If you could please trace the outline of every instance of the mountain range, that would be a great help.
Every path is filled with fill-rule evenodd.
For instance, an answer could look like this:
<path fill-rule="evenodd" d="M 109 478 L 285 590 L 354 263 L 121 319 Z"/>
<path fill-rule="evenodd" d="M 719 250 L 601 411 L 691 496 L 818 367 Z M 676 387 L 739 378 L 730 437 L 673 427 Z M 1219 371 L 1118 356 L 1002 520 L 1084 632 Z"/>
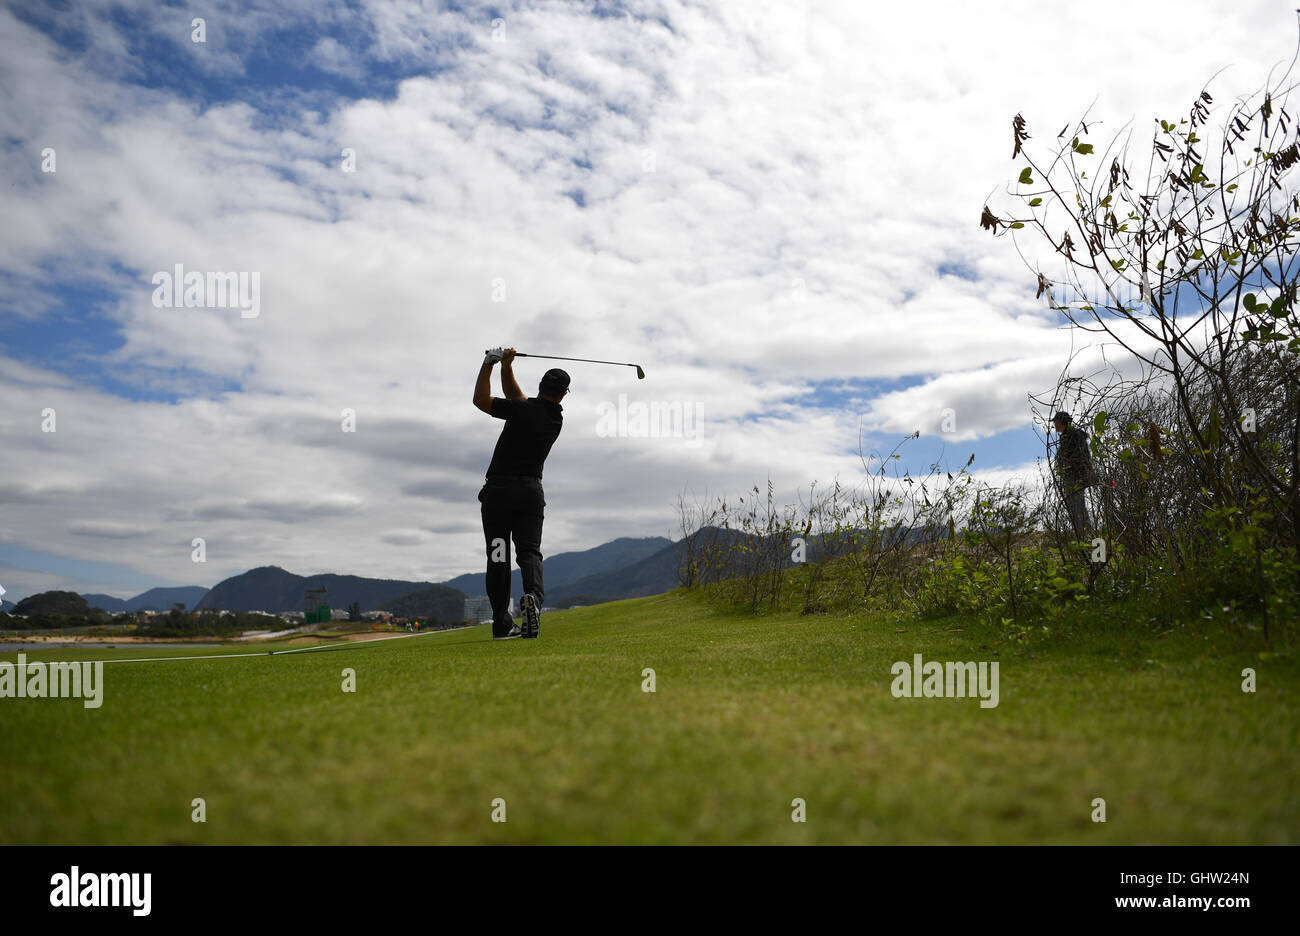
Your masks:
<path fill-rule="evenodd" d="M 431 587 L 435 583 L 372 578 L 332 573 L 300 576 L 275 566 L 263 566 L 224 580 L 212 588 L 198 605 L 198 610 L 217 609 L 233 611 L 263 610 L 270 613 L 304 610 L 305 591 L 310 588 L 327 588 L 327 603 L 333 608 L 346 608 L 353 603 L 359 604 L 361 611 L 377 610 L 382 603 Z"/>
<path fill-rule="evenodd" d="M 275 566 L 262 566 L 224 580 L 209 590 L 198 587 L 152 589 L 131 599 L 122 600 L 103 595 L 83 595 L 89 604 L 114 613 L 144 609 L 170 610 L 175 602 L 184 602 L 190 609 L 277 612 L 303 610 L 307 588 L 327 588 L 327 603 L 336 610 L 357 603 L 362 611 L 385 610 L 398 615 L 453 620 L 463 611 L 463 599 L 485 594 L 484 573 L 467 573 L 441 583 L 385 579 L 331 573 L 301 576 Z M 557 554 L 544 560 L 545 605 L 562 608 L 663 593 L 677 587 L 682 557 L 688 553 L 686 539 L 675 542 L 664 537 L 620 538 L 587 550 Z M 763 538 L 729 529 L 705 527 L 692 536 L 698 553 L 711 546 L 725 549 L 744 540 L 752 548 L 763 542 Z M 829 552 L 840 551 L 815 535 L 808 540 L 807 559 L 812 562 Z M 518 568 L 512 569 L 511 594 L 517 601 L 523 590 Z M 914 531 L 908 531 L 907 540 L 922 538 Z M 744 569 L 737 567 L 729 574 L 740 574 Z"/>
<path fill-rule="evenodd" d="M 91 607 L 96 607 L 111 613 L 131 613 L 142 610 L 169 611 L 178 603 L 184 604 L 186 610 L 193 609 L 204 596 L 208 593 L 208 589 L 198 586 L 184 586 L 182 587 L 156 587 L 128 599 L 120 599 L 101 594 L 83 594 L 82 596 Z"/>
<path fill-rule="evenodd" d="M 664 537 L 619 538 L 588 550 L 558 554 L 543 559 L 543 579 L 546 591 L 546 604 L 555 605 L 562 596 L 571 592 L 574 585 L 587 578 L 638 566 L 651 557 L 672 546 L 672 541 Z M 485 573 L 467 573 L 442 583 L 472 596 L 486 595 Z M 523 594 L 522 577 L 516 566 L 512 569 L 511 594 L 518 597 Z M 662 591 L 675 587 L 675 581 L 665 585 Z M 634 597 L 631 593 L 620 597 Z"/>
<path fill-rule="evenodd" d="M 187 609 L 274 612 L 303 610 L 306 589 L 325 587 L 329 606 L 343 609 L 356 602 L 362 611 L 387 610 L 397 614 L 445 619 L 465 597 L 485 595 L 485 574 L 467 573 L 442 583 L 381 579 L 331 573 L 301 576 L 275 566 L 262 566 L 223 580 L 210 590 L 199 587 L 156 588 L 126 600 L 98 594 L 83 595 L 89 605 L 114 613 L 171 609 L 176 602 L 185 602 Z M 587 550 L 557 554 L 543 560 L 547 606 L 570 606 L 659 593 L 676 587 L 676 545 L 666 537 L 620 538 Z M 512 595 L 517 599 L 523 593 L 519 569 L 512 569 Z"/>
<path fill-rule="evenodd" d="M 155 588 L 127 600 L 94 594 L 83 595 L 89 605 L 114 613 L 148 610 L 168 611 L 178 602 L 193 610 L 263 611 L 271 613 L 303 610 L 307 588 L 326 588 L 328 605 L 336 610 L 357 603 L 363 611 L 385 610 L 401 616 L 454 620 L 463 612 L 464 598 L 484 595 L 484 573 L 468 573 L 441 583 L 385 579 L 330 573 L 301 576 L 275 566 L 262 566 L 223 580 L 210 590 L 199 587 Z M 619 538 L 588 550 L 558 554 L 544 560 L 545 605 L 562 608 L 658 594 L 677 588 L 682 558 L 690 552 L 687 540 L 673 541 L 664 537 Z M 752 548 L 764 539 L 729 529 L 704 527 L 691 537 L 700 556 L 710 546 L 726 549 L 744 540 Z M 810 562 L 837 550 L 817 536 L 809 538 L 807 558 Z M 517 601 L 523 590 L 518 568 L 512 570 L 511 594 Z M 736 566 L 729 574 L 740 574 L 744 570 Z M 754 552 L 749 548 L 734 556 Z"/>

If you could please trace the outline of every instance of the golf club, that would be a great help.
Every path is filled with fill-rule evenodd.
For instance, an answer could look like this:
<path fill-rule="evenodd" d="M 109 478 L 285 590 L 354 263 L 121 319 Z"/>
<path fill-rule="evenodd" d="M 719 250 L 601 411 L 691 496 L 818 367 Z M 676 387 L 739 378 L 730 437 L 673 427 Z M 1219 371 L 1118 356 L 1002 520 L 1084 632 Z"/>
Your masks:
<path fill-rule="evenodd" d="M 628 366 L 636 369 L 638 379 L 645 380 L 645 375 L 644 371 L 640 365 L 620 362 L 614 362 L 566 357 L 561 357 L 538 354 L 528 354 L 521 352 L 516 352 L 516 357 L 531 357 L 547 359 L 573 361 L 591 363 L 608 364 L 618 366 Z"/>

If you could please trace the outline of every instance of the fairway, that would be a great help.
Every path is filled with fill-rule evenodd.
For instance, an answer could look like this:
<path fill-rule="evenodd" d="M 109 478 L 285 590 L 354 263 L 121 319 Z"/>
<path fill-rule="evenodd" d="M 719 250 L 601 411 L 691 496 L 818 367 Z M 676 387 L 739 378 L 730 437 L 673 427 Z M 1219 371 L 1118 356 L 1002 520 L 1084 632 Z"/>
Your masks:
<path fill-rule="evenodd" d="M 293 654 L 105 665 L 103 706 L 92 710 L 71 699 L 6 699 L 0 743 L 0 842 L 6 844 L 845 843 L 1295 844 L 1300 838 L 1300 798 L 1292 781 L 1300 770 L 1300 669 L 1292 655 L 1235 654 L 1185 630 L 1159 637 L 1122 631 L 1022 648 L 959 622 L 837 615 L 747 617 L 717 613 L 692 592 L 674 593 L 546 615 L 540 640 L 492 642 L 485 627 Z M 982 709 L 977 699 L 894 698 L 889 667 L 917 653 L 934 660 L 998 660 L 1001 668 L 999 705 Z M 133 648 L 27 652 L 27 661 L 182 656 L 187 651 Z M 1258 692 L 1241 692 L 1241 670 L 1258 671 Z M 806 801 L 806 823 L 790 820 L 795 797 Z M 1096 797 L 1106 799 L 1106 823 L 1091 821 Z M 190 820 L 195 797 L 206 802 L 206 822 Z M 355 669 L 356 692 L 342 692 L 344 668 Z M 492 821 L 496 798 L 505 800 L 505 822 Z M 642 691 L 646 668 L 654 669 L 655 692 Z"/>

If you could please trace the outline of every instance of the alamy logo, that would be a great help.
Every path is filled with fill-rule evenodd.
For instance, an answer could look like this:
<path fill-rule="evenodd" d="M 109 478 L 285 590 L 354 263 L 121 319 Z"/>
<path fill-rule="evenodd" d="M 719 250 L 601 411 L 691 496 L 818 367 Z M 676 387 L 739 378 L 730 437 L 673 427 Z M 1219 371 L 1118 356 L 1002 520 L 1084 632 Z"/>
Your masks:
<path fill-rule="evenodd" d="M 978 694 L 981 708 L 997 707 L 999 700 L 999 662 L 922 662 L 922 654 L 916 653 L 911 664 L 901 661 L 894 663 L 889 671 L 896 677 L 891 684 L 891 693 L 896 698 L 973 698 Z"/>
<path fill-rule="evenodd" d="M 99 708 L 103 698 L 102 661 L 88 662 L 26 662 L 26 654 L 19 652 L 17 665 L 6 661 L 0 662 L 0 698 L 83 698 L 84 708 Z"/>
<path fill-rule="evenodd" d="M 153 306 L 160 308 L 239 308 L 243 319 L 257 318 L 260 314 L 260 272 L 210 272 L 184 271 L 183 264 L 175 264 L 174 272 L 160 271 L 152 275 L 151 283 L 157 287 L 152 294 Z"/>
<path fill-rule="evenodd" d="M 687 448 L 698 448 L 702 443 L 699 432 L 703 409 L 698 403 L 677 401 L 629 402 L 627 394 L 620 392 L 617 404 L 605 400 L 597 405 L 596 435 L 602 438 L 682 438 Z"/>
<path fill-rule="evenodd" d="M 79 867 L 74 865 L 69 874 L 57 873 L 50 878 L 51 885 L 50 904 L 54 907 L 130 907 L 134 916 L 148 916 L 151 909 L 151 873 L 80 873 Z"/>

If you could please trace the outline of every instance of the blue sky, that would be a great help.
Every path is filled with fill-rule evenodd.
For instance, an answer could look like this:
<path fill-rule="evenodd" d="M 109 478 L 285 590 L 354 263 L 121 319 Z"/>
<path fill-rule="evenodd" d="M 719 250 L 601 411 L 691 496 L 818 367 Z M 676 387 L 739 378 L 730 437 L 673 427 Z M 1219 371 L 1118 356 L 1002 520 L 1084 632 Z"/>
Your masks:
<path fill-rule="evenodd" d="M 7 470 L 0 484 L 0 580 L 12 599 L 52 587 L 127 596 L 154 585 L 207 584 L 257 565 L 438 581 L 479 567 L 477 491 L 499 427 L 468 405 L 483 347 L 642 362 L 649 379 L 629 384 L 624 370 L 575 365 L 565 431 L 547 466 L 547 553 L 586 548 L 619 536 L 676 535 L 673 505 L 679 491 L 742 491 L 770 477 L 787 500 L 813 481 L 860 479 L 859 430 L 870 452 L 921 431 L 904 449 L 906 468 L 969 458 L 988 480 L 1032 479 L 1042 448 L 1027 400 L 1050 389 L 1080 343 L 1034 295 L 1034 277 L 1013 246 L 978 229 L 979 209 L 1015 179 L 1008 121 L 1019 111 L 1046 137 L 1089 106 L 1112 122 L 1177 113 L 1218 65 L 1246 63 L 1220 80 L 1242 90 L 1291 47 L 1279 4 L 1238 4 L 1206 36 L 1184 4 L 1074 10 L 1032 3 L 916 10 L 881 4 L 222 2 L 207 6 L 95 1 L 0 8 L 0 200 L 0 437 Z M 594 431 L 599 407 L 618 398 L 694 405 L 703 416 L 702 445 L 678 438 L 602 438 Z M 229 303 L 160 309 L 151 278 L 178 265 L 201 274 L 256 274 L 261 297 L 255 318 Z M 531 390 L 544 362 L 519 363 L 519 380 Z M 1058 62 L 1086 53 L 1091 68 L 1061 69 Z M 192 562 L 195 537 L 207 544 L 206 563 Z"/>

